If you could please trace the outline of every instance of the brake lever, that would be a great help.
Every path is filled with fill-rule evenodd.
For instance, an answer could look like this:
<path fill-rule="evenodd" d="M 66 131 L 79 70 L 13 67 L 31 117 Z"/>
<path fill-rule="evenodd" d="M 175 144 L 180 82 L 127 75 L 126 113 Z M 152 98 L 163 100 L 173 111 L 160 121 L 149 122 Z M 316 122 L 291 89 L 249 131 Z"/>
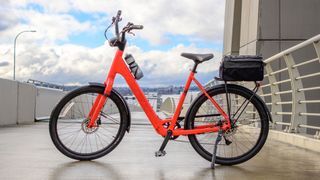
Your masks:
<path fill-rule="evenodd" d="M 129 31 L 127 33 L 132 35 L 135 36 L 135 34 L 133 32 Z"/>

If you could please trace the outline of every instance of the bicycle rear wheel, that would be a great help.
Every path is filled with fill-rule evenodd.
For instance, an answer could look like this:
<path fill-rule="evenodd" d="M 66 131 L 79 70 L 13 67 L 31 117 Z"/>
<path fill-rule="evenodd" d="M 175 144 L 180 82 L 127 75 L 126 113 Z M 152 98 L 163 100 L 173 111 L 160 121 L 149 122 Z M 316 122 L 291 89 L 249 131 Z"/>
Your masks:
<path fill-rule="evenodd" d="M 243 87 L 235 85 L 227 85 L 228 96 L 232 128 L 229 131 L 223 132 L 223 136 L 222 140 L 219 144 L 217 150 L 216 163 L 224 165 L 232 165 L 244 162 L 250 159 L 260 151 L 266 140 L 269 128 L 269 119 L 267 112 L 264 108 L 263 101 L 255 95 L 249 90 Z M 192 129 L 197 126 L 216 123 L 220 120 L 224 120 L 217 110 L 206 96 L 202 94 L 202 95 L 198 97 L 192 105 L 188 113 L 185 125 L 187 129 Z M 204 134 L 189 135 L 188 138 L 193 147 L 201 156 L 211 162 L 214 145 L 214 143 L 218 133 L 206 133 Z M 211 88 L 208 92 L 210 96 L 218 102 L 218 103 L 226 113 L 228 112 L 226 90 L 224 86 L 218 86 Z M 211 115 L 216 114 L 216 117 Z"/>
<path fill-rule="evenodd" d="M 51 139 L 59 151 L 68 157 L 79 160 L 92 160 L 104 156 L 110 152 L 119 144 L 125 133 L 128 121 L 124 120 L 125 114 L 123 105 L 118 97 L 112 91 L 98 117 L 95 127 L 87 128 L 87 125 L 89 121 L 87 117 L 92 106 L 97 96 L 103 94 L 104 88 L 100 87 L 85 86 L 75 90 L 66 95 L 57 105 L 51 114 L 49 126 Z"/>

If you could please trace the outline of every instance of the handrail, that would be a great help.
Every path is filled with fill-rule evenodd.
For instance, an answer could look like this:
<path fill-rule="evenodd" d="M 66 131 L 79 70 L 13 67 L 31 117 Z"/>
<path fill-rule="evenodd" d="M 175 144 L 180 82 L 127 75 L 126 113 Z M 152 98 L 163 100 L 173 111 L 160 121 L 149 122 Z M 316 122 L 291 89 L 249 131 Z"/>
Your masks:
<path fill-rule="evenodd" d="M 320 71 L 316 72 L 307 72 L 303 74 L 299 71 L 299 68 L 312 63 L 320 62 L 320 34 L 283 51 L 268 58 L 264 61 L 266 64 L 266 71 L 265 76 L 268 81 L 267 83 L 261 86 L 260 96 L 266 100 L 268 99 L 267 105 L 270 109 L 275 120 L 272 127 L 280 126 L 284 126 L 286 132 L 296 133 L 297 132 L 307 134 L 307 129 L 311 129 L 315 130 L 315 135 L 312 137 L 320 138 L 320 125 L 316 126 L 313 124 L 308 124 L 308 118 L 320 117 L 320 110 L 313 112 L 308 111 L 307 106 L 309 104 L 313 104 L 320 103 L 320 99 L 306 99 L 306 93 L 310 91 L 320 90 L 319 81 L 313 81 L 317 84 L 312 84 L 313 86 L 305 87 L 303 82 L 308 79 L 320 76 Z M 302 51 L 304 47 L 313 46 L 316 57 L 305 60 L 302 62 L 297 63 L 293 54 L 298 51 Z M 275 61 L 284 61 L 287 67 L 280 67 L 276 69 L 270 64 Z M 292 87 L 289 89 L 281 90 L 280 85 L 286 82 L 291 83 L 285 87 Z M 280 79 L 281 73 L 286 73 L 285 79 Z M 287 120 L 290 116 L 290 122 L 283 122 L 284 116 Z M 291 97 L 287 98 L 291 93 Z M 286 98 L 282 97 L 284 94 Z"/>
<path fill-rule="evenodd" d="M 311 44 L 312 43 L 320 40 L 320 34 L 317 35 L 305 41 L 294 46 L 279 53 L 275 55 L 270 57 L 263 62 L 268 63 L 269 63 L 284 56 L 304 47 Z"/>

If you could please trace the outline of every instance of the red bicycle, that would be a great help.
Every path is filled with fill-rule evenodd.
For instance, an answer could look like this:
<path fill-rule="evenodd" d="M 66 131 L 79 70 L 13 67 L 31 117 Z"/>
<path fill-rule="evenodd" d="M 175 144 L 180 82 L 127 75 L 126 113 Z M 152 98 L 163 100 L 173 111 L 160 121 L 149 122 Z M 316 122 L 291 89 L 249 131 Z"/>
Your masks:
<path fill-rule="evenodd" d="M 113 88 L 114 80 L 117 74 L 123 76 L 157 133 L 165 138 L 160 148 L 154 155 L 163 157 L 166 153 L 164 150 L 167 142 L 180 136 L 188 136 L 190 142 L 194 149 L 204 158 L 213 164 L 232 165 L 247 161 L 258 153 L 265 143 L 268 133 L 270 116 L 265 104 L 253 91 L 238 85 L 225 83 L 206 89 L 199 83 L 195 77 L 197 66 L 202 63 L 213 58 L 213 54 L 200 54 L 182 53 L 182 56 L 194 61 L 194 66 L 190 73 L 173 117 L 168 119 L 160 119 L 148 101 L 136 80 L 144 76 L 131 55 L 122 58 L 126 43 L 126 34 L 134 30 L 143 29 L 143 25 L 136 25 L 129 23 L 119 32 L 118 23 L 121 19 L 119 10 L 117 16 L 112 18 L 112 23 L 107 29 L 114 24 L 116 37 L 108 41 L 111 47 L 118 47 L 111 68 L 104 84 L 93 83 L 70 92 L 57 104 L 50 117 L 50 133 L 53 143 L 60 152 L 71 158 L 79 160 L 91 160 L 102 157 L 112 151 L 121 141 L 126 131 L 129 132 L 131 123 L 130 110 L 124 98 Z M 179 117 L 188 90 L 192 81 L 198 86 L 201 91 L 188 110 L 185 117 Z"/>

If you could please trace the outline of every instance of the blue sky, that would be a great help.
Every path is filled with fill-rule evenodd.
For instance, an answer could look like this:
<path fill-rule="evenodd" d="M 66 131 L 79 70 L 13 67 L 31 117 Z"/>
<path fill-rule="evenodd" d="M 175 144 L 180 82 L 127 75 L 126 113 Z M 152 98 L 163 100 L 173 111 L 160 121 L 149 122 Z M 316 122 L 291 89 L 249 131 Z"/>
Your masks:
<path fill-rule="evenodd" d="M 204 83 L 213 78 L 216 72 L 221 55 L 223 42 L 224 1 L 216 0 L 205 0 L 201 3 L 191 0 L 187 0 L 182 3 L 178 1 L 159 0 L 149 1 L 144 0 L 136 1 L 122 0 L 118 1 L 98 0 L 93 0 L 89 2 L 78 0 L 58 0 L 49 2 L 42 0 L 6 0 L 1 7 L 0 42 L 1 51 L 0 62 L 0 77 L 10 79 L 12 75 L 12 42 L 16 34 L 23 30 L 30 29 L 36 29 L 37 33 L 19 35 L 17 50 L 17 76 L 19 80 L 35 79 L 60 84 L 84 84 L 88 81 L 103 81 L 112 60 L 114 50 L 106 44 L 103 34 L 105 29 L 109 24 L 113 15 L 120 8 L 123 13 L 123 20 L 122 25 L 126 24 L 128 21 L 144 25 L 145 29 L 135 32 L 136 36 L 128 36 L 128 43 L 127 52 L 132 53 L 143 70 L 146 77 L 139 82 L 143 86 L 182 85 L 192 63 L 178 56 L 182 52 L 207 53 L 214 53 L 216 57 L 214 61 L 210 62 L 199 69 L 199 79 Z M 123 85 L 124 81 L 119 81 L 119 85 Z M 112 38 L 112 30 L 108 35 Z"/>

